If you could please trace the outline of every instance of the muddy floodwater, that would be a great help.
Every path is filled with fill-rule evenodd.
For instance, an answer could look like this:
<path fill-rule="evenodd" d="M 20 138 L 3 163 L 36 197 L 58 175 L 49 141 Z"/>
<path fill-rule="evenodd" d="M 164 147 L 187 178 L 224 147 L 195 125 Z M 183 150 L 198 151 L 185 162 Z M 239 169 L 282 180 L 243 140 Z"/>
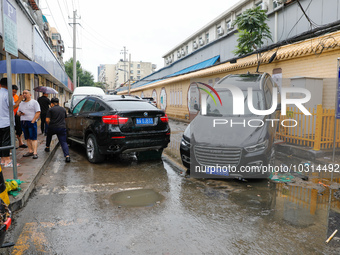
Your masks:
<path fill-rule="evenodd" d="M 107 160 L 104 164 L 89 164 L 81 147 L 71 148 L 72 164 L 65 164 L 60 149 L 41 178 L 33 194 L 24 208 L 14 214 L 14 221 L 6 239 L 16 242 L 15 247 L 8 249 L 11 254 L 340 254 L 340 245 L 338 233 L 327 245 L 325 241 L 336 229 L 340 229 L 340 205 L 338 187 L 339 178 L 334 177 L 332 183 L 329 177 L 318 174 L 309 176 L 308 182 L 298 178 L 290 183 L 276 183 L 266 180 L 243 181 L 235 180 L 200 180 L 186 177 L 177 171 L 169 164 L 163 161 L 139 162 L 133 157 Z"/>

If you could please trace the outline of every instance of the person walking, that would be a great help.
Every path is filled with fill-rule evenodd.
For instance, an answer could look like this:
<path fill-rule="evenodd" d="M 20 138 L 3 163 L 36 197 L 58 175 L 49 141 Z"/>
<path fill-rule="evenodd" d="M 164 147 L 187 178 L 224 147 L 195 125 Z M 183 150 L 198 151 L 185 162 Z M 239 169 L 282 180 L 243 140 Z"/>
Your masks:
<path fill-rule="evenodd" d="M 47 135 L 48 124 L 46 124 L 46 116 L 47 110 L 48 110 L 51 103 L 50 99 L 48 98 L 48 94 L 44 93 L 43 94 L 42 96 L 37 99 L 39 100 L 37 100 L 40 106 L 41 111 L 40 115 L 41 123 L 41 130 L 42 134 Z"/>
<path fill-rule="evenodd" d="M 10 131 L 10 121 L 9 102 L 7 86 L 7 78 L 2 78 L 0 81 L 1 88 L 0 91 L 0 147 L 10 146 L 11 144 Z M 10 158 L 10 150 L 9 149 L 0 151 L 1 159 L 1 165 L 4 165 L 4 167 L 13 167 L 13 163 Z M 17 108 L 19 104 L 22 100 L 22 96 L 19 96 L 17 102 L 14 104 L 13 109 Z M 21 164 L 17 164 L 18 167 Z"/>
<path fill-rule="evenodd" d="M 14 109 L 15 125 L 15 133 L 19 143 L 19 148 L 28 148 L 28 146 L 27 145 L 23 143 L 22 138 L 22 129 L 20 121 L 20 117 L 17 115 L 18 107 Z M 19 97 L 17 94 L 18 89 L 17 85 L 12 85 L 12 93 L 14 101 L 15 104 L 18 101 Z"/>
<path fill-rule="evenodd" d="M 65 161 L 69 163 L 70 162 L 69 149 L 67 143 L 66 124 L 65 119 L 67 118 L 67 114 L 65 109 L 63 107 L 59 106 L 59 99 L 57 98 L 52 98 L 51 101 L 51 108 L 48 109 L 46 116 L 46 121 L 49 126 L 47 133 L 46 142 L 46 146 L 45 150 L 46 152 L 50 152 L 50 145 L 52 138 L 52 136 L 56 134 L 63 151 L 65 159 Z"/>
<path fill-rule="evenodd" d="M 22 129 L 24 136 L 27 141 L 28 149 L 29 149 L 28 153 L 24 154 L 23 157 L 33 156 L 33 160 L 38 158 L 37 149 L 37 124 L 36 122 L 40 115 L 40 108 L 39 103 L 35 100 L 31 98 L 31 94 L 29 90 L 25 89 L 23 92 L 23 96 L 25 100 L 19 104 L 19 108 L 17 113 L 20 117 Z"/>

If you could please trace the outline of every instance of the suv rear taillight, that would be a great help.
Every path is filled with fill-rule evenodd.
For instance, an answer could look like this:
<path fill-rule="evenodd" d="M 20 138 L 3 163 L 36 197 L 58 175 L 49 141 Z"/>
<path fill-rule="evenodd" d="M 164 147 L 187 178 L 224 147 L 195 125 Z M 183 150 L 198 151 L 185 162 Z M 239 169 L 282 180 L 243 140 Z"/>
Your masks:
<path fill-rule="evenodd" d="M 164 115 L 166 116 L 160 117 L 160 118 L 163 123 L 168 123 L 168 118 L 166 114 Z"/>
<path fill-rule="evenodd" d="M 129 118 L 125 117 L 121 117 L 118 115 L 107 115 L 102 117 L 103 123 L 108 124 L 118 125 L 119 124 L 123 124 L 127 123 L 127 122 Z"/>

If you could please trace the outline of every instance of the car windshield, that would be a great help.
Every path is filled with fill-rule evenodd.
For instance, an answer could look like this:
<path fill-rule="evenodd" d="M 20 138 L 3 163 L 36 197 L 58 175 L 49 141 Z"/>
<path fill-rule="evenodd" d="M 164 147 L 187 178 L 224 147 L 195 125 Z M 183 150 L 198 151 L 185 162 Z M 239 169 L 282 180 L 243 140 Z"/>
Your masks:
<path fill-rule="evenodd" d="M 218 93 L 221 99 L 222 103 L 222 106 L 219 102 L 217 98 L 216 99 L 216 105 L 213 98 L 209 96 L 208 95 L 207 102 L 207 109 L 206 114 L 209 116 L 234 116 L 233 113 L 233 96 L 229 89 L 224 91 L 218 91 Z M 259 110 L 263 110 L 264 108 L 264 103 L 265 105 L 263 93 L 262 91 L 253 91 L 252 94 L 253 105 L 255 109 Z M 249 110 L 248 105 L 248 92 L 246 91 L 242 91 L 244 95 L 244 115 L 242 116 L 250 116 L 255 115 Z"/>
<path fill-rule="evenodd" d="M 77 105 L 77 103 L 81 100 L 87 96 L 85 95 L 76 95 L 74 96 L 73 97 L 71 108 L 72 107 L 74 106 Z"/>
<path fill-rule="evenodd" d="M 122 111 L 123 110 L 155 110 L 156 108 L 147 102 L 143 101 L 130 101 L 124 100 L 126 101 L 107 101 L 106 103 L 112 108 L 116 110 Z"/>

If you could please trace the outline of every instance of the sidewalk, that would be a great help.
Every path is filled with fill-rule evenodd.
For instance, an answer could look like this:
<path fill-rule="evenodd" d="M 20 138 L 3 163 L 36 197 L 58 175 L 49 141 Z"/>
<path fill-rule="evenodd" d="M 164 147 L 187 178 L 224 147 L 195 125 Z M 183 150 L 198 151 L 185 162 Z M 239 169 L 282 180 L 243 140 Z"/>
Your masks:
<path fill-rule="evenodd" d="M 13 212 L 23 207 L 28 199 L 30 194 L 34 188 L 40 177 L 51 160 L 55 152 L 58 147 L 58 140 L 56 136 L 53 137 L 50 148 L 51 152 L 48 153 L 44 151 L 45 147 L 45 141 L 46 137 L 41 134 L 38 137 L 38 159 L 34 159 L 31 157 L 22 157 L 27 151 L 28 153 L 28 148 L 24 149 L 19 147 L 16 151 L 17 158 L 17 162 L 21 164 L 21 166 L 17 167 L 17 173 L 18 179 L 25 182 L 20 185 L 21 190 L 18 196 L 14 197 L 9 194 L 10 202 L 10 208 Z M 1 167 L 4 178 L 4 180 L 9 179 L 13 179 L 13 168 L 7 168 Z M 16 142 L 16 147 L 18 147 L 18 142 Z M 25 145 L 26 143 L 25 139 L 24 141 Z"/>

